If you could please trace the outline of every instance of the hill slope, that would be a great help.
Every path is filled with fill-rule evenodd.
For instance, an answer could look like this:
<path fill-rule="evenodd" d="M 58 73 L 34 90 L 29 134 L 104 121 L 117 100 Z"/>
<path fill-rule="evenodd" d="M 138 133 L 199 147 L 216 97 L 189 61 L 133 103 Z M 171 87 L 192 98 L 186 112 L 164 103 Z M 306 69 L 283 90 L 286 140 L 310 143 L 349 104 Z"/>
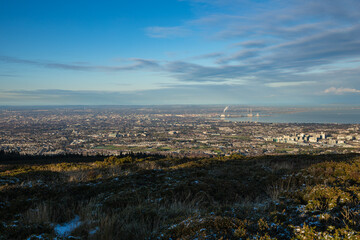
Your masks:
<path fill-rule="evenodd" d="M 193 159 L 177 159 L 152 156 L 132 157 L 109 157 L 101 161 L 85 161 L 35 164 L 37 162 L 17 164 L 5 163 L 0 166 L 0 239 L 81 239 L 252 239 L 355 239 L 360 237 L 360 156 L 349 155 L 306 155 L 268 156 L 248 158 L 236 155 L 229 157 Z"/>

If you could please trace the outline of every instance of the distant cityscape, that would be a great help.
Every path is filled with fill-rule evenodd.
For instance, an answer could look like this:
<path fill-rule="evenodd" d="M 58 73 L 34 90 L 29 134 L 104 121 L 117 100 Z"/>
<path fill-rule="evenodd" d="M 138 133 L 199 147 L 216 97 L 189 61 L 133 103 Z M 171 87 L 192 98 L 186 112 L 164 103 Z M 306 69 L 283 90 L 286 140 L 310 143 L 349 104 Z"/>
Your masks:
<path fill-rule="evenodd" d="M 228 155 L 236 153 L 251 156 L 267 154 L 310 153 L 335 153 L 360 152 L 360 141 L 359 124 L 311 124 L 289 123 L 262 123 L 245 121 L 241 122 L 231 121 L 222 116 L 225 112 L 221 106 L 205 107 L 178 107 L 135 107 L 101 108 L 52 108 L 30 109 L 2 109 L 0 113 L 0 150 L 7 152 L 17 152 L 21 154 L 42 155 L 70 154 L 93 155 L 101 154 L 106 155 L 117 155 L 121 153 L 140 152 L 151 154 L 156 154 L 184 156 L 207 156 Z M 231 114 L 238 115 L 249 112 L 248 108 L 233 108 Z M 256 111 L 265 114 L 270 109 L 258 109 Z"/>
<path fill-rule="evenodd" d="M 340 145 L 344 147 L 360 147 L 360 134 L 358 133 L 359 127 L 354 127 L 352 128 L 348 128 L 347 130 L 339 131 L 337 133 L 329 135 L 323 132 L 319 133 L 311 133 L 309 134 L 301 133 L 288 136 L 289 135 L 285 135 L 281 137 L 273 138 L 268 138 L 265 140 L 271 140 L 275 142 L 291 143 L 295 144 L 299 144 L 301 145 L 309 143 L 317 143 L 323 146 L 333 146 Z"/>

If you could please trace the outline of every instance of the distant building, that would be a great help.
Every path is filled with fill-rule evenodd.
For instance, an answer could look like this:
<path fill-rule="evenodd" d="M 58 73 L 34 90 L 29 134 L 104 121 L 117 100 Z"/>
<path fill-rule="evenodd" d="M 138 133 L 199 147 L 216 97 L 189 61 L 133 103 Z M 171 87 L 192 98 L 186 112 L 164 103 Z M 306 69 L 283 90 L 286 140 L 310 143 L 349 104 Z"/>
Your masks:
<path fill-rule="evenodd" d="M 170 135 L 174 135 L 179 133 L 179 131 L 169 131 L 168 134 Z"/>
<path fill-rule="evenodd" d="M 320 138 L 322 139 L 326 139 L 326 134 L 322 132 L 321 131 Z"/>

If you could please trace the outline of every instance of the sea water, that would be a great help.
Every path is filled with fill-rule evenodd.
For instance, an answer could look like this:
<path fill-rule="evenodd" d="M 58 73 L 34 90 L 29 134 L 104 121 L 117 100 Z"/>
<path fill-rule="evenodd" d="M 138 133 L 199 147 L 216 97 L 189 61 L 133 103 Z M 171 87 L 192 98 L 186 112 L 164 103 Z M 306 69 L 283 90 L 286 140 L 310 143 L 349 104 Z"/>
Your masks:
<path fill-rule="evenodd" d="M 253 117 L 224 118 L 226 120 L 231 121 L 242 122 L 246 121 L 252 122 L 275 123 L 327 123 L 350 124 L 360 124 L 360 108 L 354 108 L 352 109 L 332 109 L 320 110 L 316 109 L 312 110 L 306 110 L 295 112 L 272 113 L 264 112 L 259 112 L 260 116 L 256 118 L 256 114 L 255 112 Z"/>

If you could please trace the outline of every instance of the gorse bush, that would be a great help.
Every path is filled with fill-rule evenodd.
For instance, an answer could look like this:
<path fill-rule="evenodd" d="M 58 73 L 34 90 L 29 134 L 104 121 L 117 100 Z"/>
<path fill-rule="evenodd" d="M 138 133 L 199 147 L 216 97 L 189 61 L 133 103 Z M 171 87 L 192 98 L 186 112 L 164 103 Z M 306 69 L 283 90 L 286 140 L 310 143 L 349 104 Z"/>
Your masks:
<path fill-rule="evenodd" d="M 353 199 L 350 193 L 343 191 L 337 187 L 330 187 L 322 185 L 316 185 L 309 190 L 304 196 L 304 200 L 307 202 L 306 209 L 311 211 L 318 210 L 331 210 L 337 207 L 353 202 Z"/>
<path fill-rule="evenodd" d="M 134 159 L 132 157 L 128 156 L 120 158 L 113 156 L 109 156 L 111 157 L 105 158 L 104 163 L 105 164 L 116 165 L 120 165 L 126 163 L 130 163 L 134 162 Z"/>

